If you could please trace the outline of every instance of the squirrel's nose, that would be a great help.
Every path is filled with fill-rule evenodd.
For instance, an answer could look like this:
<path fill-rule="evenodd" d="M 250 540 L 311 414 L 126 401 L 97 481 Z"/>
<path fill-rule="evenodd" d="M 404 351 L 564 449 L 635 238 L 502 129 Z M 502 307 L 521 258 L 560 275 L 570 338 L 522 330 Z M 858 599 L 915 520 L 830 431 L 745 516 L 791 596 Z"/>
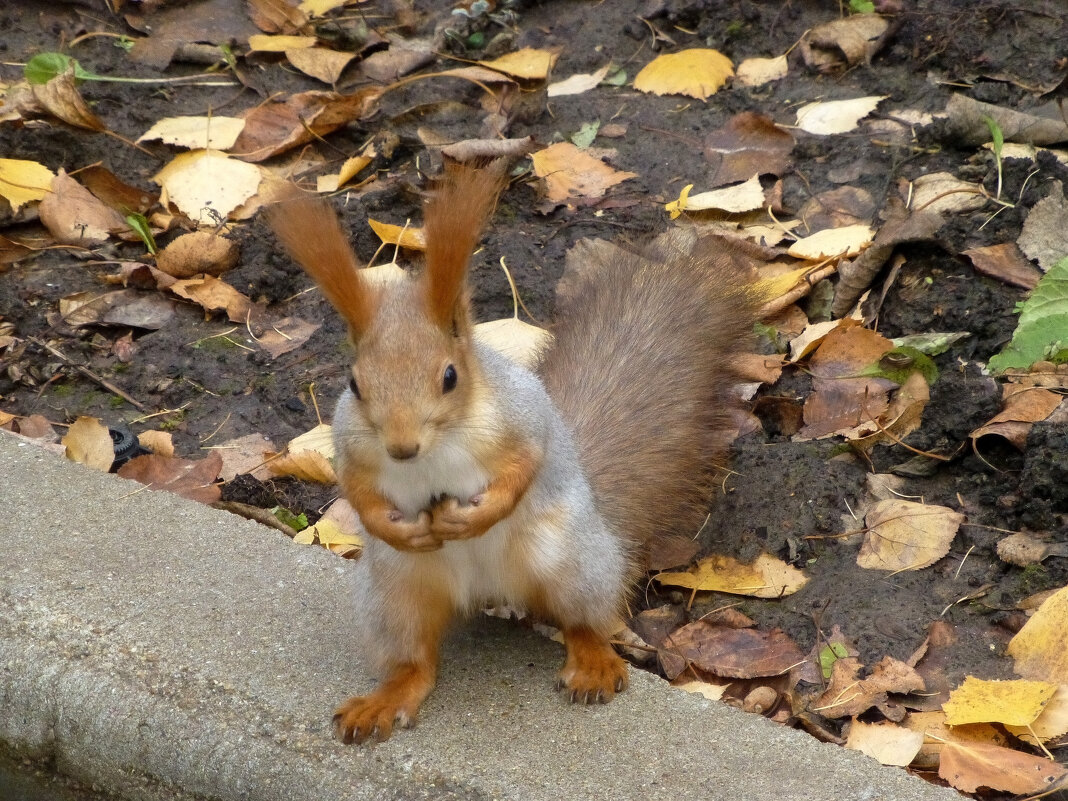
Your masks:
<path fill-rule="evenodd" d="M 412 459 L 418 454 L 420 446 L 418 442 L 400 443 L 387 445 L 386 450 L 391 458 L 398 461 L 404 461 Z"/>

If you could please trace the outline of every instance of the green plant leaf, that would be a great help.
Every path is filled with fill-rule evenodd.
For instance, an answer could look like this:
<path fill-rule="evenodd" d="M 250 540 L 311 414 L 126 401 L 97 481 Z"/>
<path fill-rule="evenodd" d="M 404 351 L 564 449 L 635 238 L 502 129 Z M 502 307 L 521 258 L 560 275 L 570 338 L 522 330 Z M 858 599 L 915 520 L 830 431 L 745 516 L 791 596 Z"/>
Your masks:
<path fill-rule="evenodd" d="M 875 9 L 874 4 L 871 0 L 849 0 L 850 9 L 855 13 L 866 14 L 874 13 Z"/>
<path fill-rule="evenodd" d="M 1052 266 L 1040 280 L 1028 299 L 1016 306 L 1021 316 L 1011 341 L 1001 352 L 990 359 L 987 365 L 992 372 L 1000 373 L 1012 368 L 1025 369 L 1040 360 L 1064 361 L 1068 356 L 1065 352 L 1068 348 L 1068 255 Z"/>
<path fill-rule="evenodd" d="M 298 516 L 291 511 L 283 507 L 278 506 L 271 509 L 270 512 L 280 521 L 297 531 L 300 531 L 308 527 L 309 524 L 306 513 L 302 513 Z"/>
<path fill-rule="evenodd" d="M 1004 137 L 1003 132 L 999 124 L 991 117 L 983 114 L 982 119 L 989 129 L 991 134 L 994 154 L 996 159 L 1000 161 L 1004 143 Z"/>
<path fill-rule="evenodd" d="M 134 230 L 145 245 L 149 253 L 156 255 L 158 250 L 149 223 L 143 214 L 136 213 L 125 215 L 126 223 Z"/>
<path fill-rule="evenodd" d="M 934 384 L 938 377 L 937 367 L 931 359 L 917 348 L 909 346 L 898 346 L 884 354 L 879 361 L 855 373 L 857 377 L 883 377 L 902 386 L 912 372 L 919 372 L 923 375 L 929 386 Z"/>
<path fill-rule="evenodd" d="M 570 137 L 571 142 L 580 148 L 584 149 L 589 147 L 596 137 L 600 126 L 600 120 L 584 123 L 576 133 Z"/>
<path fill-rule="evenodd" d="M 825 679 L 829 679 L 832 673 L 834 664 L 837 660 L 848 656 L 848 652 L 844 645 L 840 643 L 832 642 L 819 651 L 819 662 L 822 674 Z"/>
<path fill-rule="evenodd" d="M 65 54 L 56 52 L 46 52 L 35 54 L 26 64 L 24 68 L 24 77 L 31 84 L 46 84 L 50 80 L 66 72 L 73 64 L 75 80 L 93 80 L 100 77 L 83 69 L 77 60 Z"/>

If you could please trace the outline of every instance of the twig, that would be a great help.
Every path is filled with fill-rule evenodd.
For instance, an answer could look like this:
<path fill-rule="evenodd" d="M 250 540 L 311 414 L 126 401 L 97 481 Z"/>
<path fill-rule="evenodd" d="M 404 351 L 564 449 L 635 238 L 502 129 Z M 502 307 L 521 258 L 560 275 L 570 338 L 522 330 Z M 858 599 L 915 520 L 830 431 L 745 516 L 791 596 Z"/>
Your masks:
<path fill-rule="evenodd" d="M 67 366 L 72 367 L 84 376 L 95 382 L 110 392 L 121 398 L 142 412 L 147 412 L 147 407 L 120 388 L 103 378 L 97 375 L 87 368 L 74 362 L 59 350 L 34 337 L 27 337 L 30 341 L 64 362 Z"/>

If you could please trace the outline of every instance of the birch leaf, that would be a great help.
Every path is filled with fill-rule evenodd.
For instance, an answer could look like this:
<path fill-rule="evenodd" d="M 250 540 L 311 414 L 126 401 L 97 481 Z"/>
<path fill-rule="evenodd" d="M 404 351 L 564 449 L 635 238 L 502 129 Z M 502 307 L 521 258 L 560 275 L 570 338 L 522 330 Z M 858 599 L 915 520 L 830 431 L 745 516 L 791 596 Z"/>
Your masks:
<path fill-rule="evenodd" d="M 928 566 L 945 556 L 964 516 L 946 507 L 927 505 L 894 498 L 877 502 L 869 511 L 865 518 L 868 529 L 856 561 L 861 568 L 895 571 L 920 569 Z"/>
<path fill-rule="evenodd" d="M 678 94 L 704 100 L 719 90 L 734 73 L 733 64 L 726 56 L 716 50 L 696 48 L 659 56 L 644 67 L 635 78 L 634 87 L 640 91 L 659 95 Z"/>

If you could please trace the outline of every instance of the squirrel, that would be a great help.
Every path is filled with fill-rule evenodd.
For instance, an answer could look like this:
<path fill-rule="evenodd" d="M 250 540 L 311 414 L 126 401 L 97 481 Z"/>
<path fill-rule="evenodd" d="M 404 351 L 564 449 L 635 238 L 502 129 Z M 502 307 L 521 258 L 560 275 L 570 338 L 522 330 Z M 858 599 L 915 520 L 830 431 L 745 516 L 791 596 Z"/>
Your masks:
<path fill-rule="evenodd" d="M 342 703 L 333 720 L 337 734 L 346 743 L 390 738 L 395 725 L 409 727 L 435 683 L 440 639 L 452 618 L 493 603 L 510 604 L 561 627 L 567 655 L 557 683 L 575 703 L 607 702 L 628 685 L 627 666 L 610 643 L 639 577 L 648 545 L 659 532 L 696 531 L 707 514 L 713 468 L 721 464 L 736 378 L 731 358 L 742 350 L 756 317 L 756 302 L 741 269 L 723 251 L 694 256 L 671 247 L 590 265 L 577 279 L 536 374 L 474 340 L 467 266 L 503 184 L 502 170 L 451 164 L 425 204 L 425 267 L 418 276 L 378 286 L 365 279 L 333 209 L 324 200 L 300 199 L 268 208 L 269 222 L 285 249 L 315 280 L 348 325 L 355 352 L 347 387 L 337 404 L 333 426 L 339 486 L 370 536 L 357 563 L 357 618 L 369 660 L 382 678 L 374 691 Z"/>

